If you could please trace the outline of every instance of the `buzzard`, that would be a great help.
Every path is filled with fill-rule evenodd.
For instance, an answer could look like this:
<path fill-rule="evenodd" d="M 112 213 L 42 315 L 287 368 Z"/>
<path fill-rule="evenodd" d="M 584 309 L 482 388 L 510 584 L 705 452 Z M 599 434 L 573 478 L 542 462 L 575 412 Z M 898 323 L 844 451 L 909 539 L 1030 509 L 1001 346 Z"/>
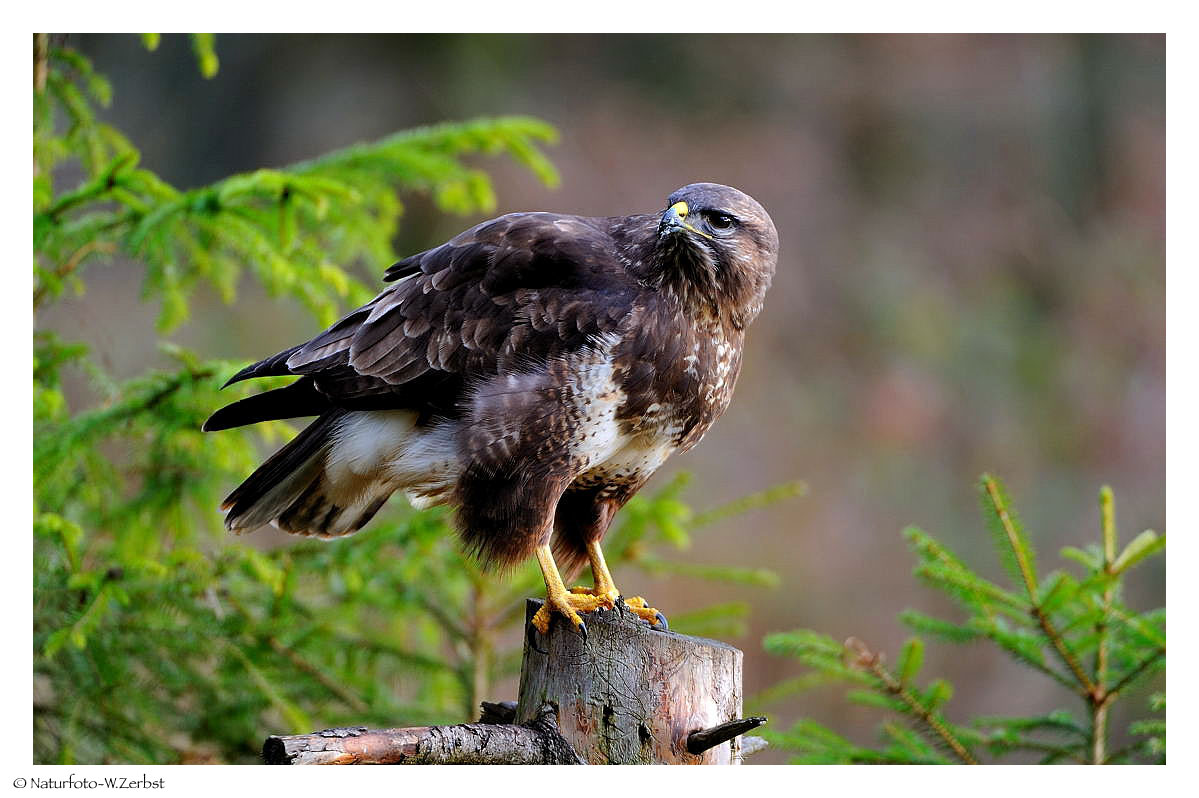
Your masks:
<path fill-rule="evenodd" d="M 508 214 L 472 227 L 443 244 L 393 264 L 383 277 L 393 285 L 316 337 L 240 370 L 227 384 L 264 376 L 298 375 L 293 383 L 225 406 L 206 420 L 206 432 L 271 420 L 311 416 L 317 419 L 249 476 L 222 504 L 228 529 L 243 532 L 270 523 L 287 532 L 329 538 L 361 529 L 398 489 L 417 507 L 451 504 L 463 543 L 487 565 L 504 566 L 537 556 L 548 597 L 532 624 L 544 634 L 554 613 L 587 632 L 580 613 L 613 606 L 620 597 L 599 545 L 614 516 L 671 454 L 692 448 L 728 406 L 741 365 L 744 333 L 761 308 L 777 263 L 778 235 L 762 205 L 736 188 L 697 182 L 671 193 L 662 213 L 596 218 L 540 212 Z M 589 562 L 595 587 L 566 590 L 555 559 L 570 573 Z M 641 597 L 624 602 L 650 624 L 665 619 Z"/>

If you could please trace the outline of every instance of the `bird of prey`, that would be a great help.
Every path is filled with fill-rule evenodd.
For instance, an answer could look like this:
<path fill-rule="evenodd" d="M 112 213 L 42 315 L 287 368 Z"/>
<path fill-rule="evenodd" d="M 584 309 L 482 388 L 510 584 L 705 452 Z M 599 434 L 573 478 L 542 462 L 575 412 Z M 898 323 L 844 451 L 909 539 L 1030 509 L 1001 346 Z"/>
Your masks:
<path fill-rule="evenodd" d="M 580 613 L 613 606 L 620 597 L 599 545 L 617 511 L 641 488 L 672 453 L 690 450 L 728 406 L 740 370 L 745 329 L 759 313 L 775 269 L 779 235 L 761 204 L 733 187 L 695 182 L 670 194 L 664 212 L 597 218 L 541 212 L 513 213 L 476 225 L 439 246 L 401 260 L 383 275 L 390 286 L 315 338 L 242 369 L 227 384 L 264 376 L 298 375 L 290 385 L 243 399 L 216 411 L 203 426 L 209 432 L 270 420 L 313 416 L 317 418 L 238 486 L 223 503 L 227 528 L 244 532 L 268 523 L 288 532 L 329 538 L 353 533 L 363 527 L 398 489 L 417 507 L 451 504 L 463 543 L 486 565 L 506 566 L 537 556 L 548 598 L 531 623 L 544 634 L 554 614 L 587 632 Z M 554 557 L 571 573 L 589 562 L 595 587 L 566 589 Z M 662 616 L 638 596 L 623 601 L 650 624 Z"/>

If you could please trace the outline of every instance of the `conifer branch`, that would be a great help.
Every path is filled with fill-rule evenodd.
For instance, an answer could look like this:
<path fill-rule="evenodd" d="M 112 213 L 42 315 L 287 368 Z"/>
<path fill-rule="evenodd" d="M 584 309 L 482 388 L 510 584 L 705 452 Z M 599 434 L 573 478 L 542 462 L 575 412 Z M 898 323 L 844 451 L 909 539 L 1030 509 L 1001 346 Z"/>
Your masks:
<path fill-rule="evenodd" d="M 1024 581 L 1031 606 L 1031 612 L 1049 640 L 1058 656 L 1075 677 L 1082 689 L 1087 693 L 1093 693 L 1096 689 L 1094 683 L 1083 668 L 1038 601 L 1036 580 L 1022 542 L 1003 499 L 997 481 L 989 475 L 984 475 L 982 481 L 993 510 L 1001 523 Z"/>
<path fill-rule="evenodd" d="M 1114 596 L 1115 582 L 1109 581 L 1103 591 L 1101 601 L 1101 615 L 1094 626 L 1097 640 L 1094 664 L 1096 691 L 1091 694 L 1092 720 L 1091 760 L 1093 764 L 1102 764 L 1106 758 L 1105 754 L 1110 693 L 1104 693 L 1108 667 L 1108 629 Z M 1117 536 L 1115 524 L 1114 499 L 1110 487 L 1104 486 L 1100 492 L 1101 533 L 1103 544 L 1103 572 L 1109 576 L 1113 576 L 1113 566 L 1116 558 Z"/>
<path fill-rule="evenodd" d="M 1147 640 L 1159 646 L 1164 648 L 1166 644 L 1165 638 L 1141 619 L 1126 612 L 1118 606 L 1112 606 L 1111 615 Z"/>
<path fill-rule="evenodd" d="M 766 490 L 747 495 L 740 498 L 697 514 L 690 521 L 691 528 L 696 529 L 706 526 L 733 516 L 741 515 L 752 510 L 770 506 L 786 498 L 801 497 L 807 494 L 809 488 L 805 482 L 797 480 L 773 486 Z"/>
<path fill-rule="evenodd" d="M 42 212 L 45 217 L 52 221 L 56 222 L 69 211 L 88 202 L 93 202 L 104 199 L 116 186 L 115 180 L 94 180 L 73 191 L 64 194 L 57 198 L 53 205 Z"/>
<path fill-rule="evenodd" d="M 101 240 L 91 240 L 84 244 L 53 272 L 56 279 L 60 280 L 71 275 L 85 258 L 95 253 L 112 254 L 116 252 L 116 245 L 110 242 Z M 35 290 L 33 300 L 33 309 L 36 311 L 49 292 L 49 284 L 42 282 Z"/>
<path fill-rule="evenodd" d="M 1128 566 L 1164 550 L 1164 536 L 1146 532 L 1117 555 L 1113 500 L 1107 487 L 1101 492 L 1102 546 L 1099 552 L 1066 548 L 1062 553 L 1088 569 L 1082 580 L 1065 571 L 1053 571 L 1038 586 L 1032 566 L 1034 551 L 1021 532 L 998 481 L 984 475 L 983 510 L 1001 557 L 1029 592 L 1028 601 L 986 581 L 926 533 L 911 527 L 903 532 L 919 558 L 915 574 L 958 601 L 972 614 L 965 622 L 953 623 L 908 610 L 900 618 L 914 629 L 956 644 L 986 637 L 1020 663 L 1052 678 L 1083 700 L 1086 722 L 1063 709 L 1028 717 L 988 717 L 972 719 L 970 728 L 949 725 L 937 709 L 953 694 L 950 684 L 936 679 L 922 690 L 911 685 L 922 661 L 920 638 L 908 640 L 892 673 L 883 666 L 881 657 L 853 638 L 839 648 L 832 639 L 808 630 L 772 635 L 764 641 L 768 651 L 793 655 L 814 670 L 786 686 L 803 689 L 832 681 L 868 687 L 849 691 L 849 700 L 914 717 L 922 728 L 907 735 L 885 721 L 881 729 L 887 746 L 878 750 L 859 747 L 819 724 L 802 719 L 787 735 L 770 734 L 781 746 L 798 752 L 797 762 L 854 762 L 927 763 L 933 757 L 918 739 L 921 734 L 965 762 L 954 741 L 974 759 L 980 747 L 999 757 L 1020 751 L 1041 753 L 1043 765 L 1065 760 L 1101 764 L 1145 754 L 1164 762 L 1165 719 L 1151 718 L 1131 724 L 1130 733 L 1151 735 L 1148 741 L 1108 754 L 1107 747 L 1112 705 L 1121 693 L 1165 663 L 1164 609 L 1131 614 L 1118 601 L 1120 585 Z M 1116 662 L 1136 664 L 1110 688 L 1106 684 Z M 1044 650 L 1051 646 L 1069 670 L 1060 672 Z M 829 655 L 855 653 L 857 671 L 850 672 L 843 659 Z M 1095 678 L 1084 672 L 1079 661 L 1094 656 Z M 1164 711 L 1164 694 L 1156 694 L 1150 701 L 1151 711 Z M 1014 616 L 1010 609 L 1022 604 L 1024 612 Z M 1060 621 L 1060 628 L 1049 619 L 1052 612 Z"/>
<path fill-rule="evenodd" d="M 1151 668 L 1164 658 L 1167 650 L 1163 647 L 1150 655 L 1143 660 L 1106 692 L 1105 699 L 1110 702 Z"/>
<path fill-rule="evenodd" d="M 1082 667 L 1060 633 L 1056 628 L 1045 611 L 1034 601 L 1031 608 L 1032 613 L 1062 662 L 1070 669 L 1078 683 L 1080 690 L 1085 694 L 1093 694 L 1096 688 L 1094 683 Z"/>
<path fill-rule="evenodd" d="M 996 480 L 988 475 L 984 475 L 982 480 L 993 509 L 1002 525 L 1024 581 L 1030 601 L 1036 607 L 1037 597 L 1037 584 L 1021 538 L 1015 527 L 1008 509 L 1002 497 Z"/>
<path fill-rule="evenodd" d="M 316 679 L 324 687 L 354 710 L 360 712 L 364 712 L 368 709 L 368 705 L 354 693 L 346 689 L 342 684 L 325 673 L 316 665 L 306 659 L 293 649 L 286 646 L 273 635 L 267 635 L 265 639 L 271 649 L 291 662 L 293 666 Z"/>
<path fill-rule="evenodd" d="M 1023 655 L 1014 649 L 998 635 L 994 627 L 990 627 L 985 636 L 994 642 L 1005 650 L 1020 662 L 1051 678 L 1059 684 L 1072 692 L 1082 696 L 1089 695 L 1070 676 L 1059 671 L 1049 665 Z"/>
<path fill-rule="evenodd" d="M 33 60 L 33 87 L 36 94 L 44 91 L 46 85 L 48 70 L 47 66 L 49 47 L 49 35 L 45 33 L 34 33 Z"/>
<path fill-rule="evenodd" d="M 969 750 L 946 726 L 932 710 L 914 696 L 882 665 L 880 655 L 871 651 L 865 644 L 855 638 L 850 638 L 844 643 L 846 651 L 855 654 L 854 664 L 865 668 L 879 680 L 888 692 L 901 700 L 917 718 L 965 764 L 979 764 L 978 760 Z"/>
<path fill-rule="evenodd" d="M 466 687 L 464 699 L 468 713 L 482 704 L 484 695 L 488 694 L 490 689 L 490 661 L 493 653 L 491 635 L 487 623 L 485 602 L 486 584 L 481 574 L 472 571 L 470 595 L 468 600 L 469 616 L 467 644 L 469 656 L 463 667 L 464 671 L 463 677 Z"/>
<path fill-rule="evenodd" d="M 365 712 L 368 707 L 358 696 L 348 690 L 336 680 L 331 678 L 316 665 L 310 662 L 293 649 L 283 644 L 277 637 L 269 633 L 261 635 L 270 648 L 277 654 L 287 659 L 295 667 L 314 678 L 325 688 L 357 712 Z M 226 598 L 242 617 L 251 627 L 255 626 L 255 618 L 238 598 L 228 594 Z"/>
<path fill-rule="evenodd" d="M 1107 755 L 1101 764 L 1115 764 L 1120 762 L 1135 754 L 1139 753 L 1152 746 L 1152 740 L 1140 740 L 1129 744 Z"/>
<path fill-rule="evenodd" d="M 424 610 L 437 619 L 438 623 L 456 640 L 467 640 L 470 636 L 466 628 L 453 616 L 442 607 L 440 602 L 429 596 L 419 595 L 416 600 Z"/>

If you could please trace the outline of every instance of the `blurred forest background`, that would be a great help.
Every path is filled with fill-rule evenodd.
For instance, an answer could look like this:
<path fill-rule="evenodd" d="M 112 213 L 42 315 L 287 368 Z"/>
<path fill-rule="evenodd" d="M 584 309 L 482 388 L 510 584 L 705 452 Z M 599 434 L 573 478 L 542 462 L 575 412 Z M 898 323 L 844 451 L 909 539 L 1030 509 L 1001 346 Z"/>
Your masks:
<path fill-rule="evenodd" d="M 745 364 L 732 407 L 696 450 L 669 463 L 657 486 L 681 469 L 696 475 L 682 498 L 707 506 L 795 478 L 807 482 L 808 495 L 723 522 L 682 556 L 696 562 L 772 568 L 782 576 L 777 590 L 664 578 L 635 586 L 667 613 L 710 601 L 748 600 L 754 607 L 743 637 L 747 694 L 796 674 L 795 663 L 762 652 L 763 634 L 802 626 L 895 652 L 906 633 L 894 617 L 905 606 L 945 615 L 949 605 L 914 581 L 901 527 L 917 523 L 986 573 L 999 574 L 979 519 L 973 483 L 983 470 L 1003 475 L 1047 566 L 1060 546 L 1095 539 L 1095 491 L 1110 483 L 1120 500 L 1120 523 L 1130 531 L 1165 527 L 1165 36 L 731 36 L 687 35 L 219 36 L 220 72 L 210 81 L 199 76 L 187 39 L 168 35 L 153 54 L 121 35 L 68 38 L 115 85 L 113 104 L 103 114 L 141 149 L 143 165 L 184 189 L 261 166 L 279 166 L 416 125 L 495 114 L 530 114 L 557 126 L 562 141 L 547 151 L 563 177 L 555 190 L 508 161 L 489 161 L 501 212 L 536 209 L 608 216 L 659 210 L 670 190 L 697 180 L 733 184 L 760 200 L 775 219 L 783 245 L 775 285 L 747 343 Z M 141 271 L 118 264 L 89 271 L 86 297 L 65 299 L 39 314 L 39 324 L 89 342 L 98 359 L 119 378 L 166 360 L 147 335 L 159 308 L 139 301 Z M 318 332 L 309 314 L 245 281 L 233 306 L 205 288 L 175 339 L 207 357 L 252 361 Z M 1063 703 L 1060 694 L 984 646 L 928 648 L 925 669 L 955 682 L 954 714 L 1018 713 Z M 483 218 L 446 216 L 426 198 L 408 195 L 395 249 L 403 255 L 429 247 Z M 777 709 L 782 717 L 803 713 L 867 740 L 878 715 L 833 693 L 805 693 Z M 1136 608 L 1165 605 L 1165 563 L 1156 562 L 1129 585 L 1128 603 Z M 265 529 L 250 538 L 266 548 L 293 542 Z M 387 262 L 359 275 L 375 286 Z M 515 682 L 490 698 L 513 698 Z"/>

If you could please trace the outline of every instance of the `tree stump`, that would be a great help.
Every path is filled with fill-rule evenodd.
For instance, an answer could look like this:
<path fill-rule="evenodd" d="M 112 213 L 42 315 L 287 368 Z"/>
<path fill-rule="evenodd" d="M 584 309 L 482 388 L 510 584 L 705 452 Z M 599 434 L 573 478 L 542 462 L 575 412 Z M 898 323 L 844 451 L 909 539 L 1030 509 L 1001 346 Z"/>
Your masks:
<path fill-rule="evenodd" d="M 330 729 L 305 735 L 270 736 L 263 747 L 264 761 L 276 764 L 740 764 L 742 757 L 766 746 L 761 738 L 746 738 L 746 749 L 739 735 L 765 722 L 765 718 L 742 719 L 742 652 L 728 644 L 651 628 L 619 602 L 615 610 L 587 613 L 588 639 L 557 618 L 546 637 L 537 636 L 546 653 L 539 652 L 526 639 L 518 702 L 482 703 L 483 715 L 476 724 L 372 730 L 362 727 Z M 526 607 L 526 623 L 542 604 L 530 599 Z"/>
<path fill-rule="evenodd" d="M 742 706 L 742 651 L 725 643 L 653 629 L 618 603 L 616 610 L 591 612 L 586 617 L 588 640 L 556 618 L 542 642 L 546 655 L 525 644 L 515 722 L 533 722 L 540 706 L 548 704 L 557 708 L 557 729 L 584 762 L 591 764 L 739 764 L 742 756 L 739 736 L 699 753 L 690 753 L 690 735 L 741 719 Z M 541 605 L 539 601 L 529 600 L 526 607 L 526 622 Z M 765 719 L 742 722 L 746 731 Z"/>

